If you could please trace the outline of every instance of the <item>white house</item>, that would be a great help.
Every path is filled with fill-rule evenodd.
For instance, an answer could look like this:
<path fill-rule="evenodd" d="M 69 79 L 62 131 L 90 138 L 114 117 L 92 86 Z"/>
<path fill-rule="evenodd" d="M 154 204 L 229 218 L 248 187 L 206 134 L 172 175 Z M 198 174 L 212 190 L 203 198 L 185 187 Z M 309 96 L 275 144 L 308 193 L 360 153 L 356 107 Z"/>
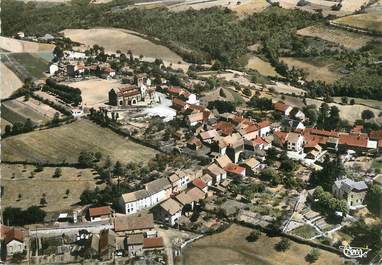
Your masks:
<path fill-rule="evenodd" d="M 58 65 L 56 64 L 51 64 L 49 67 L 49 71 L 50 75 L 54 75 L 59 69 Z"/>
<path fill-rule="evenodd" d="M 145 189 L 123 194 L 120 199 L 120 203 L 121 207 L 125 214 L 133 214 L 138 212 L 143 209 L 152 207 L 169 198 L 172 192 L 172 188 L 170 183 L 167 178 L 162 178 L 155 180 L 145 184 Z"/>
<path fill-rule="evenodd" d="M 27 249 L 24 240 L 24 231 L 21 230 L 13 227 L 9 227 L 2 224 L 0 230 L 1 234 L 1 239 L 2 243 L 4 243 L 6 247 L 6 252 L 7 256 L 11 256 L 16 253 L 20 253 Z"/>
<path fill-rule="evenodd" d="M 256 124 L 258 125 L 260 129 L 259 134 L 260 137 L 264 137 L 269 135 L 271 132 L 271 125 L 269 121 L 262 121 Z"/>
<path fill-rule="evenodd" d="M 105 220 L 109 220 L 112 216 L 112 209 L 108 206 L 102 206 L 104 207 L 99 207 L 89 208 L 89 217 L 92 223 L 93 222 Z"/>
<path fill-rule="evenodd" d="M 217 185 L 227 177 L 227 174 L 225 170 L 224 170 L 214 163 L 213 163 L 206 168 L 204 173 L 207 174 L 209 174 L 213 179 L 213 184 Z"/>
<path fill-rule="evenodd" d="M 74 108 L 70 111 L 72 112 L 72 116 L 75 118 L 77 118 L 81 117 L 84 113 L 83 114 L 83 109 L 81 108 Z"/>
<path fill-rule="evenodd" d="M 304 137 L 300 134 L 292 132 L 289 132 L 286 137 L 287 149 L 292 151 L 299 152 L 303 151 L 303 149 Z"/>
<path fill-rule="evenodd" d="M 185 173 L 181 172 L 177 172 L 179 173 L 175 173 L 169 176 L 169 178 L 168 178 L 171 184 L 172 188 L 172 192 L 176 193 L 182 191 L 187 188 L 188 183 L 190 182 L 190 179 Z"/>
<path fill-rule="evenodd" d="M 181 216 L 182 214 L 182 210 L 183 206 L 178 202 L 171 198 L 161 203 L 154 211 L 154 215 L 156 219 L 169 224 L 169 225 L 173 226 L 176 222 Z"/>
<path fill-rule="evenodd" d="M 355 209 L 363 206 L 363 202 L 365 198 L 368 188 L 365 182 L 364 181 L 360 181 L 356 182 L 348 178 L 344 178 L 346 179 L 336 180 L 332 187 L 332 191 L 335 197 L 346 200 L 347 203 L 350 209 Z"/>

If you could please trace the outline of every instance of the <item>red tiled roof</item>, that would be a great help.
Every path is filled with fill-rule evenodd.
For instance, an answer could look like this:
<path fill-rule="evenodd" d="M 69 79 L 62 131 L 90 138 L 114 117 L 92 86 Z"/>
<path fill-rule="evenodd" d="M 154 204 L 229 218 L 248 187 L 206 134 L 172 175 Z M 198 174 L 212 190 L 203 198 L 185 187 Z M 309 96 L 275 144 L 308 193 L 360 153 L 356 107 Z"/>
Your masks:
<path fill-rule="evenodd" d="M 0 225 L 0 240 L 4 240 L 6 236 L 6 235 L 11 229 L 11 227 L 1 224 Z"/>
<path fill-rule="evenodd" d="M 346 145 L 354 147 L 365 147 L 366 149 L 368 142 L 368 137 L 363 135 L 344 134 L 341 134 L 339 138 L 339 144 L 342 145 Z"/>
<path fill-rule="evenodd" d="M 279 140 L 281 144 L 285 144 L 286 138 L 288 134 L 289 133 L 279 131 L 275 131 L 277 132 L 274 132 L 274 136 L 279 139 Z"/>
<path fill-rule="evenodd" d="M 182 108 L 188 104 L 184 101 L 178 98 L 173 98 L 172 101 L 172 105 L 176 107 Z"/>
<path fill-rule="evenodd" d="M 201 146 L 202 144 L 202 143 L 197 137 L 193 136 L 187 141 L 187 144 L 198 146 Z"/>
<path fill-rule="evenodd" d="M 286 104 L 283 102 L 278 102 L 273 104 L 273 108 L 278 111 L 285 112 L 290 106 Z"/>
<path fill-rule="evenodd" d="M 258 126 L 261 128 L 264 128 L 270 126 L 271 123 L 269 121 L 265 120 L 264 121 L 258 122 L 257 125 Z"/>
<path fill-rule="evenodd" d="M 162 237 L 156 237 L 152 238 L 144 238 L 143 241 L 143 248 L 160 248 L 164 247 L 164 245 Z"/>
<path fill-rule="evenodd" d="M 192 182 L 193 185 L 202 190 L 206 187 L 207 187 L 207 185 L 202 179 L 198 178 L 196 180 L 195 178 Z"/>
<path fill-rule="evenodd" d="M 118 88 L 119 92 L 118 90 L 117 95 L 120 97 L 128 97 L 133 95 L 140 94 L 140 92 L 139 92 L 137 87 L 135 86 L 125 86 L 127 87 Z"/>
<path fill-rule="evenodd" d="M 216 130 L 220 130 L 223 134 L 224 135 L 230 135 L 232 134 L 234 130 L 234 126 L 230 123 L 222 121 L 220 121 L 213 126 Z"/>
<path fill-rule="evenodd" d="M 255 138 L 253 141 L 252 139 L 252 144 L 254 145 L 267 144 L 267 143 L 263 138 L 259 137 Z"/>
<path fill-rule="evenodd" d="M 11 229 L 6 232 L 4 242 L 5 240 L 5 244 L 7 244 L 12 241 L 15 240 L 22 242 L 24 241 L 24 232 L 22 230 L 14 228 L 9 228 Z"/>
<path fill-rule="evenodd" d="M 382 130 L 377 130 L 379 131 L 371 131 L 369 135 L 370 139 L 377 140 L 382 140 Z"/>
<path fill-rule="evenodd" d="M 171 86 L 173 87 L 169 87 L 167 90 L 168 93 L 180 95 L 179 94 L 183 91 L 182 88 L 175 86 Z"/>
<path fill-rule="evenodd" d="M 240 166 L 233 163 L 230 164 L 223 168 L 227 172 L 232 173 L 236 175 L 240 175 L 245 172 L 245 168 Z"/>
<path fill-rule="evenodd" d="M 243 129 L 242 129 L 241 133 L 242 131 L 245 135 L 246 134 L 257 131 L 261 128 L 257 127 L 259 126 L 255 124 L 252 124 L 248 126 Z"/>
<path fill-rule="evenodd" d="M 307 133 L 320 136 L 333 137 L 338 137 L 338 132 L 337 132 L 333 130 L 332 131 L 322 130 L 314 128 L 307 128 L 304 130 L 304 134 Z"/>
<path fill-rule="evenodd" d="M 91 217 L 95 217 L 99 216 L 108 215 L 112 213 L 112 211 L 110 207 L 108 206 L 104 206 L 102 207 L 90 208 L 89 211 L 89 216 Z"/>
<path fill-rule="evenodd" d="M 354 133 L 361 133 L 364 128 L 364 126 L 362 125 L 357 125 L 353 127 L 351 131 Z"/>

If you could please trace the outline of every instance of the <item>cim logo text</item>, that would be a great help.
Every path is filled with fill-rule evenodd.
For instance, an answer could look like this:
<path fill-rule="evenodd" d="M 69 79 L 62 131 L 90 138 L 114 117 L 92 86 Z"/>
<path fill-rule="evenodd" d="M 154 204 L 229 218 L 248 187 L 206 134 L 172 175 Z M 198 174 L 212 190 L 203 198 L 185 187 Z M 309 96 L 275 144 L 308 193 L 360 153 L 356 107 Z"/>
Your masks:
<path fill-rule="evenodd" d="M 356 247 L 352 247 L 348 245 L 346 246 L 340 246 L 340 249 L 342 249 L 345 256 L 349 258 L 366 258 L 369 251 L 371 251 L 371 249 L 367 248 Z"/>

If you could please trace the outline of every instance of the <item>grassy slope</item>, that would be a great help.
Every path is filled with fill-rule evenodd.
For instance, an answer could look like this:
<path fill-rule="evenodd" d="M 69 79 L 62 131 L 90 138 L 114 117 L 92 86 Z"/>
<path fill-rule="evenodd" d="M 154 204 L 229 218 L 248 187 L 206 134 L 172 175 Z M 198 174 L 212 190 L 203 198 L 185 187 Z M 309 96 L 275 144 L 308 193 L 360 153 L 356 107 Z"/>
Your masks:
<path fill-rule="evenodd" d="M 252 229 L 236 225 L 233 225 L 223 232 L 210 236 L 205 237 L 193 243 L 183 251 L 183 264 L 201 265 L 203 264 L 216 265 L 243 264 L 276 265 L 285 265 L 308 264 L 304 258 L 311 248 L 307 245 L 297 244 L 291 241 L 291 248 L 285 252 L 277 252 L 274 248 L 275 244 L 280 241 L 280 237 L 268 237 L 263 235 L 255 242 L 248 242 L 245 238 L 249 235 Z M 341 258 L 335 254 L 324 251 L 320 251 L 321 255 L 315 264 L 319 265 L 330 264 L 332 265 L 341 264 Z M 209 252 L 209 256 L 204 254 Z"/>
<path fill-rule="evenodd" d="M 108 129 L 98 126 L 87 120 L 81 120 L 56 128 L 41 131 L 37 131 L 8 138 L 2 140 L 2 160 L 48 161 L 53 163 L 68 162 L 77 162 L 80 151 L 99 151 L 105 156 L 109 155 L 113 161 L 119 160 L 125 163 L 131 161 L 138 162 L 147 161 L 153 157 L 157 152 L 154 150 L 127 140 Z"/>
<path fill-rule="evenodd" d="M 87 189 L 94 189 L 96 185 L 96 177 L 90 169 L 79 169 L 68 167 L 61 168 L 62 172 L 62 176 L 58 178 L 52 178 L 55 168 L 51 167 L 47 167 L 41 172 L 35 173 L 34 178 L 30 178 L 31 172 L 35 170 L 35 166 L 9 165 L 2 164 L 1 168 L 2 172 L 2 186 L 4 186 L 4 194 L 2 198 L 2 207 L 10 206 L 15 207 L 26 208 L 35 205 L 39 205 L 43 193 L 45 193 L 48 204 L 43 209 L 46 211 L 58 211 L 67 209 L 72 205 L 78 202 L 82 192 Z M 69 189 L 69 194 L 66 199 L 66 190 Z M 18 194 L 23 195 L 19 201 Z M 14 173 L 15 179 L 12 179 Z"/>

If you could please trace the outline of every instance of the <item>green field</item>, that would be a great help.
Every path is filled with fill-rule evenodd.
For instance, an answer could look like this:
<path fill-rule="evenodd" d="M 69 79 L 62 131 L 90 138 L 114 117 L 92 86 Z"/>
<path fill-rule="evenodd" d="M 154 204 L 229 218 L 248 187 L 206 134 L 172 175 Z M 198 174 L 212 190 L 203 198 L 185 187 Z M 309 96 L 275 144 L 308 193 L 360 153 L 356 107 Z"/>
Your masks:
<path fill-rule="evenodd" d="M 18 77 L 22 80 L 24 80 L 29 77 L 35 79 L 39 79 L 45 77 L 44 72 L 48 71 L 48 61 L 44 60 L 40 56 L 36 54 L 26 53 L 10 53 L 8 54 L 2 55 L 1 59 L 11 70 L 15 72 Z"/>
<path fill-rule="evenodd" d="M 2 160 L 9 161 L 22 161 L 41 162 L 60 163 L 64 161 L 74 163 L 78 161 L 78 157 L 81 151 L 86 151 L 101 152 L 105 157 L 109 155 L 114 162 L 118 160 L 124 163 L 131 162 L 144 162 L 149 160 L 154 157 L 157 151 L 133 142 L 118 135 L 107 128 L 103 128 L 87 120 L 81 120 L 55 128 L 23 134 L 7 138 L 2 141 Z"/>

